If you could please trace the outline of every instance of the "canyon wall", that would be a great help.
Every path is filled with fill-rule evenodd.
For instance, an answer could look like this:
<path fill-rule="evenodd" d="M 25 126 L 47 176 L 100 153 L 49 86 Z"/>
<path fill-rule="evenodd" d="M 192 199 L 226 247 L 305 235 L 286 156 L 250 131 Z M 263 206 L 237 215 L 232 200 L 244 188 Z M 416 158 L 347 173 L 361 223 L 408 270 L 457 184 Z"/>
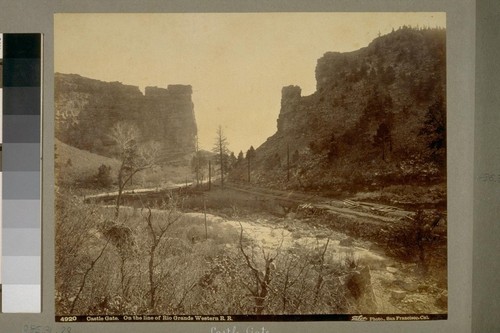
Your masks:
<path fill-rule="evenodd" d="M 445 154 L 446 139 L 446 31 L 442 29 L 419 29 L 403 27 L 398 30 L 377 38 L 364 48 L 346 53 L 328 52 L 318 59 L 315 73 L 316 79 L 316 91 L 308 96 L 302 96 L 300 87 L 293 85 L 283 87 L 276 133 L 256 150 L 257 155 L 255 177 L 265 183 L 270 181 L 287 182 L 279 179 L 289 174 L 281 169 L 289 169 L 301 177 L 301 183 L 326 183 L 344 181 L 362 181 L 373 183 L 374 176 L 408 182 L 408 174 L 419 179 L 444 178 L 446 173 Z"/>
<path fill-rule="evenodd" d="M 109 136 L 111 127 L 118 122 L 126 122 L 134 124 L 140 129 L 142 141 L 158 141 L 162 146 L 165 161 L 172 157 L 188 154 L 194 152 L 197 129 L 192 98 L 192 87 L 188 85 L 170 85 L 166 88 L 146 87 L 144 95 L 136 86 L 125 85 L 118 82 L 105 82 L 87 78 L 73 74 L 55 74 L 56 138 L 72 146 L 107 156 L 112 156 L 114 143 Z"/>

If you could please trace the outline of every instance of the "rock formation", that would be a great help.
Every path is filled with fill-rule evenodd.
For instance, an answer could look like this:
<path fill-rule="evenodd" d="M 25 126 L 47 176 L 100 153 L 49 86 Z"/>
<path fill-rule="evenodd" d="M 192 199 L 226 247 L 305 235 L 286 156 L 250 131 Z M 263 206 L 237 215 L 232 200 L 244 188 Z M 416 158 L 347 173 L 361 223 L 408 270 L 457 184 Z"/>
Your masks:
<path fill-rule="evenodd" d="M 398 182 L 406 182 L 410 177 L 425 179 L 445 177 L 446 61 L 446 31 L 442 29 L 416 29 L 404 27 L 387 35 L 378 37 L 365 48 L 347 53 L 327 52 L 318 60 L 316 68 L 316 92 L 309 96 L 301 96 L 301 87 L 290 85 L 282 89 L 281 109 L 277 121 L 277 132 L 257 149 L 256 179 L 266 184 L 273 182 L 285 182 L 290 186 L 329 186 L 333 183 L 344 182 L 375 183 L 374 177 L 383 177 Z M 282 171 L 287 168 L 302 179 L 294 178 L 298 182 L 294 184 L 285 180 L 287 173 Z M 274 159 L 277 154 L 282 163 L 270 171 L 268 160 Z M 294 154 L 293 165 L 283 165 L 290 154 Z"/>
<path fill-rule="evenodd" d="M 124 85 L 118 82 L 107 82 L 86 78 L 73 74 L 55 74 L 56 137 L 62 141 L 75 147 L 108 156 L 112 155 L 113 142 L 108 136 L 111 128 L 116 122 L 123 121 L 133 123 L 138 126 L 141 131 L 143 141 L 156 141 L 162 144 L 165 158 L 179 156 L 193 152 L 197 130 L 192 99 L 192 88 L 188 85 L 170 85 L 166 88 L 146 87 L 143 95 L 137 86 Z"/>

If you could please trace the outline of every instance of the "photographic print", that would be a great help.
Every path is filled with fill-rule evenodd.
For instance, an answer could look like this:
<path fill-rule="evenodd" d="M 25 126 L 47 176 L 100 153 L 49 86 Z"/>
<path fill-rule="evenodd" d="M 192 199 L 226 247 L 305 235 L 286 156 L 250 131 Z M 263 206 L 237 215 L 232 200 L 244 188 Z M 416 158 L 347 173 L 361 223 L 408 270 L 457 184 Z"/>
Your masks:
<path fill-rule="evenodd" d="M 447 271 L 446 105 L 446 13 L 397 13 L 58 14 L 54 15 L 56 231 L 55 309 L 57 321 L 241 321 L 336 320 L 363 321 L 447 319 L 448 304 Z"/>

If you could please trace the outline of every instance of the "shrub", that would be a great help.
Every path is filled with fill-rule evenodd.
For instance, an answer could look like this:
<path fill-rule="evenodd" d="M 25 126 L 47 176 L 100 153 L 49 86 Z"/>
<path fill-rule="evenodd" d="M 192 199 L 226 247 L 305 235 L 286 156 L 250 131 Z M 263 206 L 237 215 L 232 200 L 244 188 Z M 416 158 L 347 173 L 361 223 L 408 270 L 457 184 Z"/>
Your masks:
<path fill-rule="evenodd" d="M 101 187 L 106 188 L 110 187 L 113 181 L 111 175 L 111 166 L 108 166 L 104 164 L 100 164 L 102 165 L 98 168 L 98 172 L 96 176 L 96 181 L 97 185 Z"/>

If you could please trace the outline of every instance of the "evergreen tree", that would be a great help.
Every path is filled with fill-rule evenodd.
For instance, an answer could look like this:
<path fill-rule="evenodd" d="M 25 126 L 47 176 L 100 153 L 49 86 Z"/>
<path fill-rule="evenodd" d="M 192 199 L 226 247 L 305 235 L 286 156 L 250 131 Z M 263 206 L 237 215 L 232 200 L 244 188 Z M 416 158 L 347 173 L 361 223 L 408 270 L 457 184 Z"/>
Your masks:
<path fill-rule="evenodd" d="M 98 172 L 96 178 L 97 183 L 100 187 L 107 188 L 112 184 L 111 170 L 111 166 L 108 166 L 104 164 L 100 164 L 102 165 L 98 168 Z"/>
<path fill-rule="evenodd" d="M 388 147 L 390 152 L 391 150 L 392 152 L 392 140 L 391 129 L 388 123 L 384 122 L 379 125 L 376 135 L 373 138 L 374 144 L 375 146 L 380 148 L 382 152 L 382 157 L 383 161 L 386 161 L 387 149 Z"/>
<path fill-rule="evenodd" d="M 337 144 L 336 138 L 334 133 L 332 133 L 328 146 L 328 151 L 327 156 L 329 161 L 332 162 L 338 157 L 339 153 L 338 142 Z"/>
<path fill-rule="evenodd" d="M 441 95 L 428 109 L 425 116 L 425 120 L 423 126 L 418 134 L 425 138 L 428 152 L 432 160 L 438 164 L 443 169 L 445 169 L 446 159 L 446 108 L 444 99 Z"/>
<path fill-rule="evenodd" d="M 241 166 L 243 162 L 244 158 L 244 155 L 242 151 L 240 150 L 239 154 L 238 155 L 236 164 L 237 166 Z"/>
<path fill-rule="evenodd" d="M 251 166 L 256 155 L 255 149 L 252 145 L 247 152 L 246 155 L 247 164 L 248 172 L 248 181 L 250 184 L 251 178 Z"/>

